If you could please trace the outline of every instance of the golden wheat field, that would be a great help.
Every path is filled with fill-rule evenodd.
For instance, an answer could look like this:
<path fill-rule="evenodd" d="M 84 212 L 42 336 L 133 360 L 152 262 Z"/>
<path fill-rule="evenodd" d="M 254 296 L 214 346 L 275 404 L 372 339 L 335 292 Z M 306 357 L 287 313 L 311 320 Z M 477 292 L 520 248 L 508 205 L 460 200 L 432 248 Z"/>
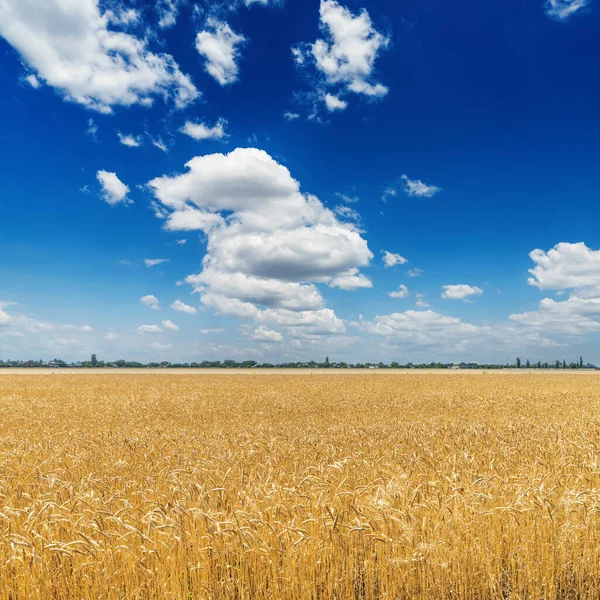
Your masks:
<path fill-rule="evenodd" d="M 410 374 L 336 376 L 134 375 L 81 375 L 44 376 L 8 375 L 0 377 L 0 599 L 128 599 L 297 599 L 596 599 L 600 597 L 600 377 L 544 374 L 518 376 L 497 374 L 438 376 Z"/>

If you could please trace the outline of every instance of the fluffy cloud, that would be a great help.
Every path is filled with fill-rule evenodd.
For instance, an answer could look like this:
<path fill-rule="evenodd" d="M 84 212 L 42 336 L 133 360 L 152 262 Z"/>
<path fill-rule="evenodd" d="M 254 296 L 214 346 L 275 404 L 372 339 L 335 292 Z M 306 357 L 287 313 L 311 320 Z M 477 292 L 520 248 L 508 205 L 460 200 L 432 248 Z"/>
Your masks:
<path fill-rule="evenodd" d="M 483 290 L 476 286 L 472 286 L 464 284 L 455 284 L 453 285 L 446 285 L 442 286 L 442 298 L 448 300 L 464 300 L 472 296 L 477 296 L 483 294 Z"/>
<path fill-rule="evenodd" d="M 600 290 L 600 250 L 593 250 L 587 247 L 583 242 L 575 243 L 563 243 L 558 244 L 548 252 L 538 249 L 533 250 L 529 255 L 536 266 L 528 271 L 533 276 L 528 279 L 529 284 L 543 290 L 588 289 Z"/>
<path fill-rule="evenodd" d="M 150 348 L 153 350 L 160 351 L 172 350 L 172 344 L 168 343 L 167 344 L 163 344 L 158 342 L 154 342 L 150 344 Z"/>
<path fill-rule="evenodd" d="M 119 143 L 128 147 L 140 147 L 141 145 L 140 138 L 132 135 L 125 135 L 120 132 L 118 132 Z"/>
<path fill-rule="evenodd" d="M 158 333 L 162 332 L 162 329 L 157 325 L 142 325 L 137 328 L 137 332 L 140 333 Z"/>
<path fill-rule="evenodd" d="M 127 196 L 130 190 L 128 186 L 123 183 L 117 176 L 116 173 L 102 170 L 97 172 L 96 176 L 102 188 L 101 193 L 103 200 L 110 205 L 115 205 L 122 202 L 126 204 L 129 203 Z"/>
<path fill-rule="evenodd" d="M 301 116 L 297 113 L 293 113 L 288 111 L 284 113 L 284 118 L 289 121 L 293 121 L 299 119 L 300 117 Z"/>
<path fill-rule="evenodd" d="M 219 119 L 215 125 L 211 127 L 206 125 L 203 123 L 196 123 L 188 120 L 180 130 L 183 133 L 198 141 L 210 139 L 215 140 L 220 140 L 227 136 L 225 129 L 227 121 L 223 119 Z"/>
<path fill-rule="evenodd" d="M 154 295 L 147 295 L 140 298 L 140 302 L 146 306 L 154 310 L 160 310 L 159 301 Z"/>
<path fill-rule="evenodd" d="M 222 86 L 234 83 L 238 78 L 238 61 L 240 54 L 238 46 L 242 45 L 246 40 L 243 36 L 235 33 L 228 24 L 213 18 L 209 18 L 206 23 L 206 29 L 198 33 L 196 39 L 196 48 L 200 55 L 205 58 L 205 70 Z"/>
<path fill-rule="evenodd" d="M 407 175 L 403 175 L 401 178 L 404 183 L 404 191 L 408 196 L 425 197 L 430 198 L 440 192 L 442 188 L 432 185 L 428 185 L 419 180 L 410 180 Z"/>
<path fill-rule="evenodd" d="M 160 29 L 167 29 L 172 27 L 175 25 L 179 11 L 179 5 L 182 0 L 158 0 L 155 9 L 159 18 L 158 25 Z"/>
<path fill-rule="evenodd" d="M 407 261 L 407 259 L 398 254 L 392 253 L 388 251 L 383 251 L 383 260 L 385 267 L 390 268 L 388 267 L 393 267 L 399 264 L 405 264 Z"/>
<path fill-rule="evenodd" d="M 197 220 L 197 227 L 207 235 L 207 249 L 201 272 L 186 279 L 200 294 L 202 302 L 219 313 L 253 320 L 260 324 L 280 325 L 294 330 L 339 333 L 344 331 L 344 324 L 327 308 L 316 285 L 321 283 L 347 290 L 373 285 L 358 269 L 368 265 L 373 256 L 365 241 L 352 223 L 343 223 L 315 197 L 301 192 L 299 183 L 292 178 L 287 168 L 279 164 L 263 151 L 251 148 L 239 148 L 230 153 L 195 157 L 187 163 L 187 172 L 173 177 L 165 176 L 154 179 L 149 184 L 162 208 L 169 212 L 166 228 L 174 228 L 179 215 L 183 229 L 191 229 L 192 214 Z"/>
<path fill-rule="evenodd" d="M 416 306 L 420 308 L 427 308 L 430 306 L 423 295 L 421 293 L 417 293 L 416 296 Z"/>
<path fill-rule="evenodd" d="M 543 331 L 576 335 L 600 330 L 600 255 L 600 251 L 591 249 L 583 243 L 566 243 L 562 242 L 546 252 L 539 249 L 533 250 L 529 256 L 536 265 L 528 272 L 533 276 L 528 279 L 529 285 L 537 287 L 541 290 L 555 290 L 562 294 L 565 290 L 571 290 L 568 299 L 561 301 L 557 301 L 551 298 L 545 298 L 540 301 L 538 310 L 509 316 L 510 320 L 522 326 Z"/>
<path fill-rule="evenodd" d="M 346 109 L 348 105 L 347 101 L 341 99 L 337 96 L 330 94 L 326 94 L 324 99 L 326 107 L 329 112 L 334 112 L 339 110 L 342 111 Z"/>
<path fill-rule="evenodd" d="M 364 8 L 357 16 L 334 0 L 320 0 L 320 27 L 323 37 L 312 44 L 306 44 L 293 48 L 293 53 L 296 64 L 304 67 L 311 65 L 316 68 L 318 76 L 318 89 L 333 88 L 336 94 L 316 92 L 326 104 L 328 110 L 343 110 L 347 103 L 339 98 L 339 94 L 355 93 L 374 98 L 381 98 L 387 94 L 388 89 L 380 83 L 373 83 L 374 63 L 381 50 L 388 46 L 390 39 L 376 31 L 368 13 Z"/>
<path fill-rule="evenodd" d="M 420 277 L 424 272 L 424 270 L 419 268 L 414 268 L 407 271 L 406 274 L 409 277 Z"/>
<path fill-rule="evenodd" d="M 255 329 L 251 337 L 255 341 L 270 343 L 278 343 L 283 342 L 283 337 L 281 333 L 273 330 L 270 330 L 263 326 L 261 326 Z"/>
<path fill-rule="evenodd" d="M 115 341 L 119 339 L 119 335 L 113 332 L 108 332 L 104 337 L 105 340 L 108 341 Z"/>
<path fill-rule="evenodd" d="M 165 320 L 161 322 L 164 328 L 172 331 L 178 331 L 181 329 L 176 324 L 172 323 L 173 322 L 169 320 Z"/>
<path fill-rule="evenodd" d="M 590 0 L 547 0 L 547 1 L 544 7 L 548 17 L 560 21 L 566 21 L 576 13 L 590 4 Z"/>
<path fill-rule="evenodd" d="M 168 259 L 161 259 L 163 258 L 157 259 L 153 259 L 145 258 L 144 260 L 144 264 L 149 268 L 168 262 Z"/>
<path fill-rule="evenodd" d="M 186 304 L 179 300 L 175 300 L 171 306 L 172 309 L 181 312 L 188 314 L 196 314 L 197 310 L 195 307 Z"/>
<path fill-rule="evenodd" d="M 37 0 L 3 0 L 0 4 L 0 33 L 20 54 L 24 62 L 36 73 L 37 77 L 63 93 L 66 99 L 104 113 L 111 113 L 114 106 L 151 105 L 156 95 L 173 99 L 176 107 L 183 108 L 198 97 L 199 93 L 189 78 L 181 72 L 171 55 L 153 53 L 148 50 L 146 41 L 113 28 L 130 25 L 137 17 L 136 11 L 124 11 L 118 14 L 100 11 L 98 0 L 46 0 L 41 3 Z"/>
<path fill-rule="evenodd" d="M 406 285 L 402 284 L 400 284 L 398 290 L 396 291 L 391 292 L 388 294 L 391 298 L 398 299 L 403 299 L 407 298 L 410 294 L 410 293 Z"/>

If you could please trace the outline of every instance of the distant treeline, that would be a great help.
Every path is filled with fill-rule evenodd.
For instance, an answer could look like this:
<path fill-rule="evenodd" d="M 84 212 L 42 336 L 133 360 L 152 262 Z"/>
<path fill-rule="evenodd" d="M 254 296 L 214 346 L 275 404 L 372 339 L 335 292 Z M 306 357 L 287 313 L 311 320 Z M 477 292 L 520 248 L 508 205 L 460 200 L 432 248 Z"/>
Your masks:
<path fill-rule="evenodd" d="M 512 364 L 472 363 L 443 363 L 439 362 L 423 363 L 411 363 L 401 364 L 394 361 L 390 363 L 376 362 L 359 363 L 335 362 L 327 359 L 323 362 L 310 361 L 304 362 L 271 363 L 267 362 L 260 363 L 254 360 L 237 361 L 233 360 L 172 363 L 167 361 L 143 363 L 135 361 L 127 361 L 122 359 L 110 362 L 99 360 L 93 354 L 90 361 L 68 363 L 60 359 L 55 359 L 51 361 L 33 360 L 24 361 L 18 360 L 12 360 L 0 361 L 0 368 L 104 368 L 125 369 L 130 368 L 209 369 L 234 369 L 263 368 L 300 369 L 304 368 L 317 369 L 470 369 L 513 369 L 517 368 L 532 369 L 596 369 L 591 363 L 583 364 L 583 357 L 577 362 L 568 363 L 564 360 L 557 360 L 551 363 L 538 361 L 533 363 L 528 360 L 523 364 L 519 358 Z"/>

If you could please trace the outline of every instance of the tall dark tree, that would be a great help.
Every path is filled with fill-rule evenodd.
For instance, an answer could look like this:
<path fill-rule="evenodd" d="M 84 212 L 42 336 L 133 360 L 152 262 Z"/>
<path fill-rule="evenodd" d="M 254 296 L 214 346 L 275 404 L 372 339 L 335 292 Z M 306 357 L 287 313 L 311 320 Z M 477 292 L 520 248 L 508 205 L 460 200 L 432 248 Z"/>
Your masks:
<path fill-rule="evenodd" d="M 563 369 L 566 369 L 567 367 L 566 361 L 567 360 L 563 359 L 563 363 L 562 365 Z"/>
<path fill-rule="evenodd" d="M 516 368 L 520 369 L 521 367 L 521 361 L 519 357 L 517 357 L 516 362 Z"/>
<path fill-rule="evenodd" d="M 92 354 L 91 359 L 91 366 L 93 367 L 97 367 L 98 365 L 98 361 L 96 355 L 97 354 Z"/>
<path fill-rule="evenodd" d="M 526 361 L 526 368 L 528 368 L 529 370 L 530 366 L 530 362 L 528 358 Z"/>
<path fill-rule="evenodd" d="M 580 357 L 579 366 L 581 368 L 583 368 L 583 359 L 584 358 Z"/>

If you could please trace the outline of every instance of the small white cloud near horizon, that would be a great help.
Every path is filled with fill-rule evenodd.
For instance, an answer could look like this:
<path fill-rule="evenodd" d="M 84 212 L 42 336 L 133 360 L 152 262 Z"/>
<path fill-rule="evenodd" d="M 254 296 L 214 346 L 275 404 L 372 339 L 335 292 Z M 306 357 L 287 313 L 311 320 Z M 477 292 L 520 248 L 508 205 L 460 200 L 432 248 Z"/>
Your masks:
<path fill-rule="evenodd" d="M 456 284 L 452 285 L 446 285 L 442 286 L 442 292 L 441 297 L 446 300 L 464 300 L 473 296 L 479 296 L 483 294 L 483 290 L 476 286 L 472 286 L 465 284 Z"/>
<path fill-rule="evenodd" d="M 104 337 L 105 340 L 108 341 L 115 341 L 119 339 L 119 335 L 113 332 L 108 332 Z"/>
<path fill-rule="evenodd" d="M 225 330 L 222 328 L 208 328 L 206 329 L 199 329 L 198 332 L 203 335 L 207 335 L 214 334 L 223 333 Z"/>
<path fill-rule="evenodd" d="M 158 342 L 154 342 L 150 344 L 150 346 L 153 350 L 162 351 L 168 350 L 172 350 L 172 344 L 168 343 L 167 344 L 163 344 Z"/>
<path fill-rule="evenodd" d="M 158 333 L 162 332 L 162 329 L 157 325 L 142 325 L 138 327 L 136 331 L 139 333 Z"/>
<path fill-rule="evenodd" d="M 164 320 L 163 319 L 162 324 L 164 328 L 173 331 L 178 331 L 181 329 L 175 324 L 171 322 L 173 321 L 168 320 Z"/>
<path fill-rule="evenodd" d="M 395 267 L 393 266 L 405 264 L 408 260 L 402 256 L 398 254 L 392 253 L 388 251 L 383 251 L 383 257 L 382 259 L 386 268 Z"/>
<path fill-rule="evenodd" d="M 101 186 L 101 197 L 106 203 L 112 206 L 121 203 L 128 204 L 130 201 L 127 196 L 131 189 L 121 181 L 114 172 L 108 172 L 103 170 L 99 170 L 96 175 L 97 179 Z"/>
<path fill-rule="evenodd" d="M 563 22 L 567 21 L 570 18 L 582 9 L 591 4 L 590 0 L 547 0 L 544 6 L 545 12 L 548 17 L 555 20 Z"/>
<path fill-rule="evenodd" d="M 279 343 L 284 341 L 283 335 L 279 332 L 269 329 L 263 326 L 259 326 L 257 329 L 255 329 L 251 337 L 255 341 L 271 343 Z"/>
<path fill-rule="evenodd" d="M 413 197 L 422 197 L 431 198 L 442 190 L 438 186 L 432 185 L 428 185 L 419 180 L 412 180 L 405 174 L 400 178 L 404 183 L 404 190 L 407 195 Z"/>
<path fill-rule="evenodd" d="M 195 307 L 188 305 L 179 300 L 175 300 L 172 304 L 170 308 L 179 312 L 190 314 L 196 314 L 197 310 Z"/>
<path fill-rule="evenodd" d="M 158 259 L 154 259 L 144 258 L 144 263 L 147 268 L 149 268 L 162 264 L 166 262 L 169 262 L 169 259 L 164 259 L 162 258 Z"/>
<path fill-rule="evenodd" d="M 210 17 L 206 22 L 205 29 L 196 35 L 196 48 L 198 52 L 205 60 L 205 70 L 222 86 L 230 85 L 237 81 L 239 76 L 239 68 L 237 62 L 240 56 L 240 52 L 238 48 L 246 42 L 246 38 L 242 35 L 235 33 L 227 23 Z"/>
<path fill-rule="evenodd" d="M 140 298 L 140 302 L 146 306 L 154 310 L 160 310 L 159 301 L 154 295 L 149 294 L 151 295 L 147 295 Z"/>
<path fill-rule="evenodd" d="M 123 134 L 119 131 L 117 133 L 119 140 L 120 144 L 132 148 L 141 146 L 140 138 L 132 135 L 127 134 Z"/>
<path fill-rule="evenodd" d="M 397 299 L 403 299 L 407 298 L 410 294 L 410 293 L 406 285 L 403 284 L 399 285 L 399 286 L 397 291 L 390 292 L 388 295 L 392 298 Z"/>
<path fill-rule="evenodd" d="M 211 127 L 203 123 L 196 123 L 188 120 L 179 131 L 184 134 L 198 141 L 205 140 L 221 140 L 227 137 L 225 129 L 227 125 L 227 121 L 221 118 Z"/>

